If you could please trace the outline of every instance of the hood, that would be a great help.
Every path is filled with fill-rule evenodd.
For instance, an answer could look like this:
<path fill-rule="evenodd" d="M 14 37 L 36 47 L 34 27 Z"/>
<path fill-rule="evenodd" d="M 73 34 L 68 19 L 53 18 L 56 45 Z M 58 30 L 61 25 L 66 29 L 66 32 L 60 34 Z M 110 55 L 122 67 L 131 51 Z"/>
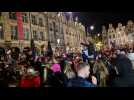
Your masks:
<path fill-rule="evenodd" d="M 131 59 L 129 59 L 123 55 L 120 55 L 116 62 L 116 66 L 118 71 L 121 76 L 125 76 L 130 75 L 128 74 L 132 72 L 132 64 L 130 60 Z"/>

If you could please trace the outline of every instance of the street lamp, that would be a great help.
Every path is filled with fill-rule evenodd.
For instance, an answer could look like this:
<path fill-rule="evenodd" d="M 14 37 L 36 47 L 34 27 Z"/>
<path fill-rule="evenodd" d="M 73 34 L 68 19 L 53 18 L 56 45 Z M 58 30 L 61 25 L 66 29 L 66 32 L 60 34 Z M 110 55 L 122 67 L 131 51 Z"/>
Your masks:
<path fill-rule="evenodd" d="M 66 47 L 66 52 L 69 53 L 69 46 Z"/>
<path fill-rule="evenodd" d="M 57 39 L 57 42 L 59 46 L 60 40 L 61 39 Z"/>
<path fill-rule="evenodd" d="M 94 26 L 92 26 L 94 25 L 90 26 L 90 30 L 94 30 Z"/>
<path fill-rule="evenodd" d="M 130 41 L 133 42 L 133 40 Z"/>

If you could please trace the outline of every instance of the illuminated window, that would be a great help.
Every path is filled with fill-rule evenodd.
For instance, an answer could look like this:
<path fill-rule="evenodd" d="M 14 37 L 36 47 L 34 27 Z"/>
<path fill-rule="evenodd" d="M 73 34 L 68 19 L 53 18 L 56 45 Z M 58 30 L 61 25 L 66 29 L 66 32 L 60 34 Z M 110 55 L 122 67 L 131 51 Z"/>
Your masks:
<path fill-rule="evenodd" d="M 39 26 L 43 27 L 44 26 L 43 23 L 43 19 L 41 18 L 39 18 Z"/>
<path fill-rule="evenodd" d="M 55 25 L 55 31 L 58 32 L 58 25 L 53 24 Z"/>
<path fill-rule="evenodd" d="M 52 31 L 53 29 L 52 23 L 50 23 L 49 26 L 49 30 Z"/>
<path fill-rule="evenodd" d="M 18 38 L 17 26 L 11 26 L 11 39 L 13 40 L 17 40 Z"/>
<path fill-rule="evenodd" d="M 31 15 L 32 23 L 33 25 L 37 25 L 37 20 L 35 16 L 33 15 Z"/>
<path fill-rule="evenodd" d="M 115 38 L 115 34 L 113 34 L 113 38 Z"/>
<path fill-rule="evenodd" d="M 40 32 L 38 36 L 39 40 L 43 40 L 42 41 L 44 40 L 43 32 Z"/>
<path fill-rule="evenodd" d="M 22 15 L 22 19 L 24 23 L 27 23 L 28 21 L 27 13 L 23 13 Z"/>
<path fill-rule="evenodd" d="M 23 29 L 24 35 L 24 40 L 29 40 L 29 29 L 28 29 L 24 27 Z"/>
<path fill-rule="evenodd" d="M 1 24 L 0 22 L 0 39 L 4 39 L 3 26 L 2 22 Z"/>
<path fill-rule="evenodd" d="M 14 12 L 9 12 L 9 18 L 15 20 L 17 19 L 16 13 Z"/>
<path fill-rule="evenodd" d="M 111 35 L 109 37 L 111 40 Z"/>
<path fill-rule="evenodd" d="M 36 40 L 37 40 L 38 36 L 37 38 L 37 31 L 33 31 L 33 39 Z"/>

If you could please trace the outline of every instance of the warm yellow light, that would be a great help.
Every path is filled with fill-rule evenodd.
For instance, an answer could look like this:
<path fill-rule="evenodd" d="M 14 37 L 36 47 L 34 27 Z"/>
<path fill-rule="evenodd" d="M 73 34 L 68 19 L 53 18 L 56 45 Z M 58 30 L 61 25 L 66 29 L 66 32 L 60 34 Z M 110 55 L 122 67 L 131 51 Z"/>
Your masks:
<path fill-rule="evenodd" d="M 96 46 L 97 50 L 101 50 L 99 49 L 103 46 L 102 42 L 98 42 L 97 44 L 96 42 Z"/>

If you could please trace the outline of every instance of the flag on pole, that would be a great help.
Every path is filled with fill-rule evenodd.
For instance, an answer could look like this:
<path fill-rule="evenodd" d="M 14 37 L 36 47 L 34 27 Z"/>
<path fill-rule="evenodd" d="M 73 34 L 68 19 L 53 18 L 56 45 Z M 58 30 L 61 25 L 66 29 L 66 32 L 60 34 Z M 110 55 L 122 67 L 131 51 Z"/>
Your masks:
<path fill-rule="evenodd" d="M 30 38 L 33 39 L 32 32 L 31 19 L 31 13 L 29 11 L 29 17 L 30 29 Z"/>
<path fill-rule="evenodd" d="M 31 48 L 34 48 L 35 46 L 34 40 L 32 38 L 31 40 Z"/>
<path fill-rule="evenodd" d="M 51 46 L 50 41 L 48 41 L 47 54 L 47 56 L 52 57 L 53 55 L 53 51 Z"/>
<path fill-rule="evenodd" d="M 30 46 L 32 50 L 32 56 L 35 57 L 36 55 L 35 45 L 34 40 L 32 34 L 31 19 L 31 15 L 29 11 L 29 17 L 30 29 L 30 35 L 31 41 L 30 42 Z"/>
<path fill-rule="evenodd" d="M 20 12 L 16 12 L 17 19 L 18 29 L 18 38 L 19 40 L 23 40 L 24 39 L 23 26 L 22 17 L 22 13 Z"/>
<path fill-rule="evenodd" d="M 32 56 L 35 57 L 36 56 L 36 52 L 34 40 L 32 38 L 31 40 L 31 44 Z"/>

